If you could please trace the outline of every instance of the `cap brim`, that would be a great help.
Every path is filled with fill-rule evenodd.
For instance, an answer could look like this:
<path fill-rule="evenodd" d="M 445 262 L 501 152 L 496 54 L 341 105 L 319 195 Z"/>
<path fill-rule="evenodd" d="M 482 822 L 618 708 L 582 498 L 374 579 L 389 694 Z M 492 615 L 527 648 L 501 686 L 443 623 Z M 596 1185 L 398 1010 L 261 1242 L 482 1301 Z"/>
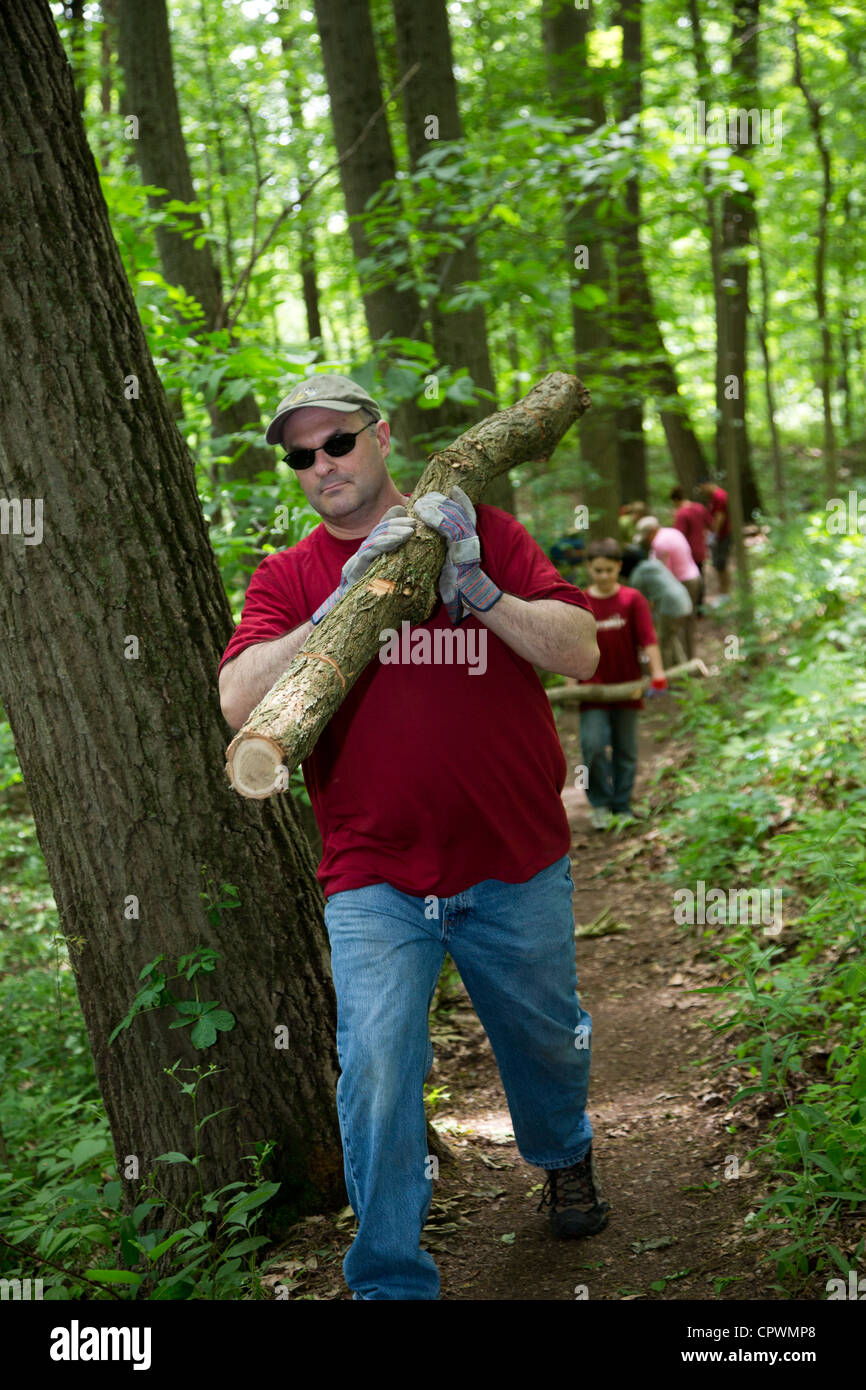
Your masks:
<path fill-rule="evenodd" d="M 331 409 L 344 413 L 353 413 L 363 409 L 374 413 L 373 407 L 365 403 L 351 404 L 346 402 L 326 399 L 302 402 L 288 408 L 277 415 L 269 425 L 265 436 L 267 444 L 276 445 L 282 444 L 282 427 L 289 415 L 300 409 L 311 408 Z M 375 413 L 375 419 L 381 419 L 381 413 Z"/>

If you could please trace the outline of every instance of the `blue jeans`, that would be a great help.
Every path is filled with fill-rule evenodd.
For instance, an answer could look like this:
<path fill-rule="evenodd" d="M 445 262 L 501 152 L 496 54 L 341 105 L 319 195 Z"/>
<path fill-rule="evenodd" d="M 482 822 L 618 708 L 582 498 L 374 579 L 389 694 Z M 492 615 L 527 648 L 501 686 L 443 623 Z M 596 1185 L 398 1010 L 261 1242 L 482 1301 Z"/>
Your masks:
<path fill-rule="evenodd" d="M 360 1225 L 342 1266 L 347 1284 L 359 1299 L 438 1299 L 440 1280 L 433 1257 L 418 1244 L 432 1199 L 435 1162 L 429 1161 L 422 1087 L 434 1060 L 427 1015 L 446 953 L 450 953 L 492 1045 L 509 1106 L 517 1146 L 526 1162 L 549 1169 L 569 1167 L 587 1154 L 593 1133 L 585 1108 L 589 1083 L 591 1019 L 578 1000 L 570 862 L 567 855 L 522 884 L 487 879 L 449 898 L 411 897 L 384 883 L 332 894 L 324 907 L 338 1007 L 337 1047 L 340 1065 L 337 1098 L 348 1197 Z"/>
<path fill-rule="evenodd" d="M 630 797 L 637 770 L 638 740 L 638 711 L 613 704 L 601 709 L 582 709 L 580 715 L 580 733 L 583 764 L 588 768 L 587 796 L 592 807 L 605 807 L 618 814 L 628 814 L 630 810 Z M 609 745 L 611 749 L 611 755 L 606 751 Z"/>

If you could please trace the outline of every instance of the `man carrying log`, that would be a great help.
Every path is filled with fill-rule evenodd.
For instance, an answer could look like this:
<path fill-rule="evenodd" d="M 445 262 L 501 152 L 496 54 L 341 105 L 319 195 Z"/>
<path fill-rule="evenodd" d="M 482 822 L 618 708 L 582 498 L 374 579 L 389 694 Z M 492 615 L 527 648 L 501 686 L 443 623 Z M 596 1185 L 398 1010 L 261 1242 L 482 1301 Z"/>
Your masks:
<path fill-rule="evenodd" d="M 446 952 L 451 954 L 494 1049 L 522 1157 L 548 1171 L 542 1197 L 557 1237 L 580 1237 L 602 1230 L 609 1213 L 592 1158 L 592 1130 L 587 1113 L 591 1022 L 577 995 L 568 822 L 560 799 L 567 769 L 548 700 L 532 664 L 583 680 L 594 673 L 598 658 L 594 621 L 581 591 L 563 580 L 520 523 L 496 507 L 473 504 L 459 487 L 417 498 L 413 519 L 386 468 L 391 433 L 374 399 L 347 378 L 321 373 L 299 384 L 279 406 L 266 438 L 284 445 L 303 492 L 323 522 L 298 545 L 266 557 L 251 579 L 241 621 L 220 662 L 220 701 L 228 723 L 238 729 L 300 652 L 323 644 L 311 636 L 374 562 L 429 526 L 447 542 L 437 604 L 426 621 L 413 625 L 407 659 L 373 659 L 357 676 L 302 766 L 324 845 L 320 869 L 338 1010 L 338 1103 L 347 1190 L 360 1227 L 342 1268 L 356 1299 L 437 1299 L 440 1279 L 433 1258 L 418 1243 L 433 1197 L 422 1089 L 433 1062 L 427 1015 Z M 487 644 L 484 672 L 454 658 L 460 647 L 443 639 L 462 627 Z M 421 629 L 443 640 L 415 643 Z M 432 651 L 451 652 L 436 664 Z"/>

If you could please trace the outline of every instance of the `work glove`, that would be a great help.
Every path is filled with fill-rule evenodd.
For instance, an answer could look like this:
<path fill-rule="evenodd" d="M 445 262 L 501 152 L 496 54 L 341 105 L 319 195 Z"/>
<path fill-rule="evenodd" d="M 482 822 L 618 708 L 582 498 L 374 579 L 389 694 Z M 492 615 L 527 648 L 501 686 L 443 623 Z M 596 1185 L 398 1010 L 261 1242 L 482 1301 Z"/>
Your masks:
<path fill-rule="evenodd" d="M 659 678 L 654 678 L 651 683 L 646 692 L 647 698 L 659 697 L 668 693 L 668 683 L 664 676 Z"/>
<path fill-rule="evenodd" d="M 414 503 L 415 514 L 448 541 L 446 559 L 439 576 L 439 592 L 453 626 L 457 624 L 471 612 L 487 612 L 502 596 L 502 591 L 480 567 L 480 542 L 476 530 L 476 513 L 470 500 L 462 489 L 455 485 L 447 498 L 440 492 L 429 492 Z"/>
<path fill-rule="evenodd" d="M 364 540 L 358 550 L 345 563 L 342 569 L 340 584 L 324 601 L 311 616 L 310 622 L 316 626 L 339 601 L 348 589 L 360 580 L 378 556 L 396 549 L 415 533 L 415 524 L 403 505 L 396 505 L 389 509 Z"/>

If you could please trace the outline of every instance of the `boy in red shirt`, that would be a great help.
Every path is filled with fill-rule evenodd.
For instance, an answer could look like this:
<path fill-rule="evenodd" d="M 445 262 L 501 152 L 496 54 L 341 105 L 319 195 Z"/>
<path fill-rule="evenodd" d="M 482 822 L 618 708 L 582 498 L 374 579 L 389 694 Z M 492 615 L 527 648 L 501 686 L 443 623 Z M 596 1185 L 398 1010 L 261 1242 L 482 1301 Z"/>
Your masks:
<path fill-rule="evenodd" d="M 617 541 L 609 538 L 591 542 L 586 553 L 590 585 L 584 592 L 596 621 L 600 661 L 591 684 L 617 684 L 643 678 L 637 653 L 643 648 L 649 661 L 652 683 L 649 694 L 657 695 L 668 688 L 648 602 L 641 593 L 618 582 L 623 553 Z M 588 775 L 587 795 L 592 809 L 592 824 L 595 829 L 605 829 L 615 816 L 631 818 L 630 797 L 636 774 L 638 745 L 637 716 L 644 703 L 640 697 L 616 702 L 582 702 L 580 715 L 582 759 Z"/>

